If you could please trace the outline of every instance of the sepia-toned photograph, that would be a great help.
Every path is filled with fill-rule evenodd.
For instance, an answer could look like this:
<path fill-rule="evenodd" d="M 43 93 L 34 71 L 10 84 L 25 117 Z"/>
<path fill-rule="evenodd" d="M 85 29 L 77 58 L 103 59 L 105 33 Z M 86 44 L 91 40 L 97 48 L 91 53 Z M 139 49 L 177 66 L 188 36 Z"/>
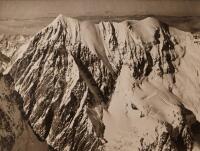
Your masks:
<path fill-rule="evenodd" d="M 0 151 L 200 151 L 200 0 L 0 0 Z"/>

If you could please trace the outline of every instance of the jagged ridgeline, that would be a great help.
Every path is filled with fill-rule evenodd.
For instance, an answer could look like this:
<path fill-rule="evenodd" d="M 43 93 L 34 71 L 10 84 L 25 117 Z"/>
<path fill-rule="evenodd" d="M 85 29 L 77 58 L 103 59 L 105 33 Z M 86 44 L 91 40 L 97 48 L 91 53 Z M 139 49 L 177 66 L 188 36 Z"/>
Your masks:
<path fill-rule="evenodd" d="M 119 149 L 124 151 L 135 150 L 192 150 L 193 146 L 193 134 L 191 126 L 199 120 L 199 75 L 198 73 L 200 62 L 198 58 L 200 54 L 197 50 L 197 46 L 193 44 L 192 35 L 170 27 L 154 18 L 147 18 L 141 21 L 105 22 L 94 24 L 88 21 L 80 21 L 59 15 L 52 23 L 32 37 L 29 42 L 16 52 L 12 60 L 4 74 L 9 74 L 13 79 L 14 88 L 21 96 L 23 100 L 23 111 L 31 126 L 40 139 L 45 140 L 54 150 L 63 151 L 95 151 L 106 150 L 111 151 Z M 121 140 L 124 144 L 117 143 L 113 134 L 118 132 L 117 127 L 125 133 L 116 138 Z M 128 140 L 129 146 L 123 138 L 126 131 L 133 136 Z M 140 123 L 140 126 L 133 123 Z M 125 119 L 129 123 L 124 123 Z M 116 123 L 117 120 L 122 122 Z M 130 148 L 122 148 L 126 146 Z"/>

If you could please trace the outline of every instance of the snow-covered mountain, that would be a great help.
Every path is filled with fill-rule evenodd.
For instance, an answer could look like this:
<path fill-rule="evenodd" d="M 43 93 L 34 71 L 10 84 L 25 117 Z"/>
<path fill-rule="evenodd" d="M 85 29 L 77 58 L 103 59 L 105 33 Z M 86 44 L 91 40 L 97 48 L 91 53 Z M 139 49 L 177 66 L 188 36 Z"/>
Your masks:
<path fill-rule="evenodd" d="M 30 38 L 30 36 L 26 35 L 12 35 L 0 34 L 0 72 L 4 71 L 7 67 L 7 64 L 10 62 L 12 62 L 11 58 L 13 58 L 14 54 L 15 56 L 15 53 L 19 48 L 20 47 L 27 42 Z"/>
<path fill-rule="evenodd" d="M 189 151 L 196 148 L 198 142 L 196 135 L 199 124 L 200 116 L 200 77 L 199 79 L 200 55 L 199 46 L 194 43 L 194 39 L 192 34 L 170 27 L 154 18 L 147 18 L 141 21 L 131 20 L 120 22 L 101 22 L 97 24 L 87 21 L 80 21 L 60 15 L 49 25 L 40 31 L 10 57 L 10 62 L 6 64 L 6 69 L 3 74 L 13 79 L 13 88 L 22 98 L 23 112 L 33 130 L 41 140 L 45 140 L 50 147 L 54 150 L 63 151 L 112 151 L 116 150 L 123 151 L 136 151 L 134 150 L 147 151 L 184 150 Z"/>

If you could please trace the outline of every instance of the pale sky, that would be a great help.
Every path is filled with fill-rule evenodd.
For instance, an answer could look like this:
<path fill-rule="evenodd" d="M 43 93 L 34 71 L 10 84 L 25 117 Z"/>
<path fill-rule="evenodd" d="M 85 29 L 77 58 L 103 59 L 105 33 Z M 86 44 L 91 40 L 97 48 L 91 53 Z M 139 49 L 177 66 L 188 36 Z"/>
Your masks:
<path fill-rule="evenodd" d="M 58 15 L 58 14 L 62 14 L 66 16 L 94 16 L 103 15 L 101 16 L 109 15 L 113 16 L 136 15 L 156 15 L 179 16 L 200 16 L 200 0 L 0 0 L 0 19 L 5 18 L 28 19 L 32 18 L 45 17 L 54 17 Z"/>

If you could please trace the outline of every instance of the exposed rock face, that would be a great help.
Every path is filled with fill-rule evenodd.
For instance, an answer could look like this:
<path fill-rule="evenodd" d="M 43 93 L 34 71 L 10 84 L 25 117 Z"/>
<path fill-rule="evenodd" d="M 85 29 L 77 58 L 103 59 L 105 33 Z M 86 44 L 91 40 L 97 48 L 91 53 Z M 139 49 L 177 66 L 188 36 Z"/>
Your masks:
<path fill-rule="evenodd" d="M 40 142 L 36 137 L 30 128 L 27 123 L 23 118 L 19 109 L 19 106 L 16 104 L 20 102 L 20 98 L 16 96 L 18 96 L 18 94 L 13 91 L 9 87 L 7 83 L 5 83 L 5 79 L 4 79 L 1 74 L 0 81 L 0 151 L 16 151 L 20 150 L 21 151 L 25 151 L 27 150 L 32 151 L 36 150 L 43 151 L 48 150 L 48 145 L 44 142 Z"/>
<path fill-rule="evenodd" d="M 197 46 L 192 43 L 192 35 L 173 29 L 153 18 L 148 18 L 141 21 L 125 21 L 120 23 L 112 22 L 102 22 L 98 24 L 94 24 L 89 22 L 81 22 L 77 20 L 64 17 L 60 15 L 51 24 L 41 31 L 37 33 L 23 49 L 18 49 L 20 55 L 16 56 L 10 66 L 5 73 L 9 73 L 14 80 L 15 90 L 23 97 L 23 110 L 31 125 L 34 131 L 41 139 L 46 140 L 49 145 L 56 150 L 72 151 L 125 150 L 156 150 L 160 151 L 169 150 L 192 150 L 193 143 L 191 125 L 200 117 L 198 112 L 199 108 L 199 78 L 198 69 L 200 62 L 197 58 L 200 54 L 197 50 Z M 123 128 L 127 129 L 120 137 L 127 133 L 131 134 L 129 148 L 118 147 L 122 144 L 116 142 L 112 136 Z M 117 129 L 109 127 L 111 125 Z"/>

